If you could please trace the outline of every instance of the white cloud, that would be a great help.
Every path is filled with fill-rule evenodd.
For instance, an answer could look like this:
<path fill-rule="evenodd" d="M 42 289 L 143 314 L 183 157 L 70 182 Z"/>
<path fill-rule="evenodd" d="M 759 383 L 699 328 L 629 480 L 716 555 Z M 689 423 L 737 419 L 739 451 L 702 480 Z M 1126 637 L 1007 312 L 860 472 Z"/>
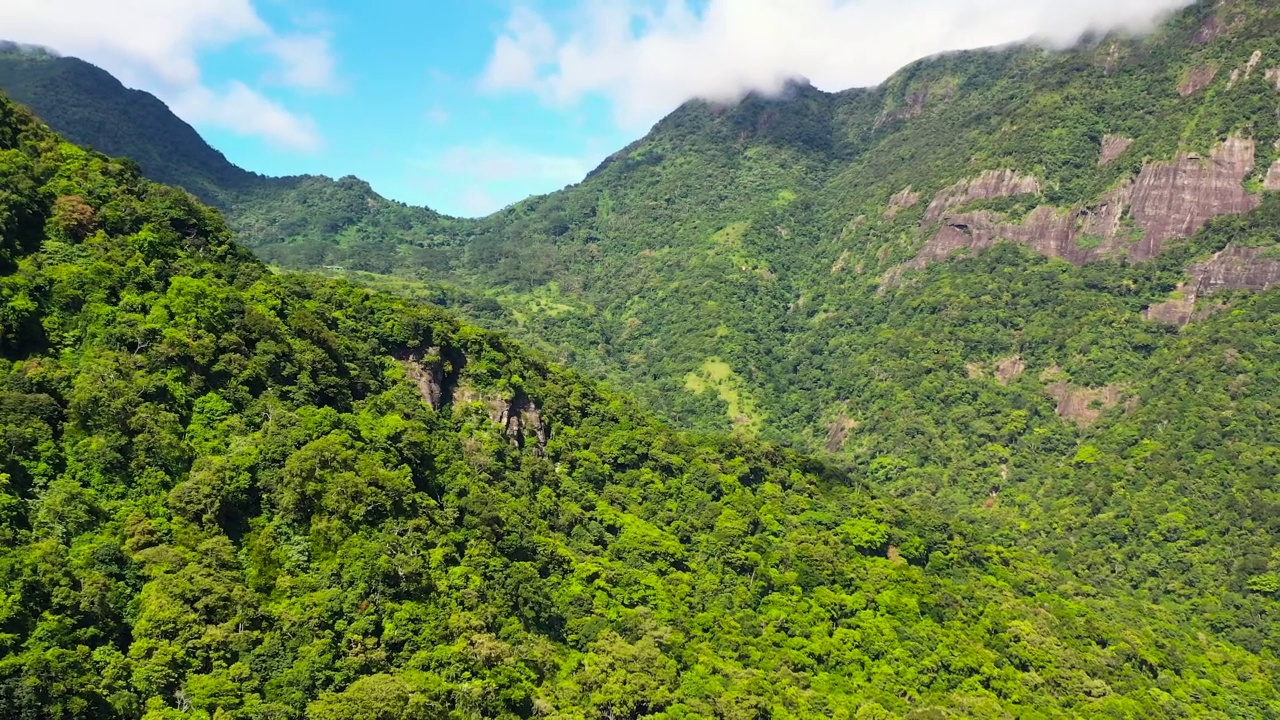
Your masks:
<path fill-rule="evenodd" d="M 439 106 L 435 106 L 425 113 L 424 117 L 429 123 L 440 126 L 447 125 L 451 119 L 450 113 Z"/>
<path fill-rule="evenodd" d="M 329 86 L 333 79 L 334 63 L 326 34 L 282 34 L 263 20 L 250 0 L 3 0 L 0 4 L 0 37 L 24 43 L 43 45 L 99 65 L 121 79 L 126 85 L 150 91 L 170 104 L 185 119 L 264 138 L 290 147 L 313 148 L 320 142 L 312 120 L 291 112 L 238 80 L 213 89 L 205 83 L 200 66 L 201 54 L 241 43 L 273 57 L 278 66 L 271 75 L 291 87 L 310 89 Z M 244 117 L 240 113 L 261 112 L 262 117 Z"/>
<path fill-rule="evenodd" d="M 505 204 L 481 188 L 475 187 L 469 187 L 461 191 L 456 201 L 459 212 L 465 217 L 481 217 L 500 210 Z"/>
<path fill-rule="evenodd" d="M 331 38 L 327 32 L 322 34 L 275 36 L 266 41 L 265 49 L 279 61 L 281 67 L 278 73 L 279 81 L 291 87 L 314 90 L 331 89 L 335 85 L 336 62 L 330 48 Z"/>
<path fill-rule="evenodd" d="M 411 162 L 413 186 L 433 196 L 433 206 L 444 213 L 471 216 L 486 215 L 532 195 L 580 181 L 602 155 L 595 140 L 589 139 L 581 156 L 559 155 L 535 152 L 495 143 L 454 146 L 430 157 Z"/>
<path fill-rule="evenodd" d="M 172 107 L 177 114 L 194 122 L 215 125 L 243 135 L 261 136 L 271 142 L 293 149 L 309 151 L 316 150 L 323 144 L 314 120 L 290 113 L 280 105 L 238 81 L 232 81 L 223 93 L 215 93 L 202 86 L 195 86 L 172 99 Z"/>
<path fill-rule="evenodd" d="M 706 0 L 699 11 L 687 0 L 581 0 L 573 29 L 558 35 L 546 18 L 524 6 L 514 11 L 495 45 L 480 87 L 493 91 L 532 91 L 554 104 L 571 104 L 592 93 L 608 98 L 626 124 L 645 121 L 693 97 L 730 100 L 750 90 L 778 91 L 789 77 L 803 76 L 827 91 L 877 84 L 914 59 L 941 52 L 1005 44 L 1031 38 L 1054 44 L 1071 43 L 1089 30 L 1143 30 L 1164 14 L 1191 4 L 1192 0 Z"/>
<path fill-rule="evenodd" d="M 453 176 L 489 181 L 501 181 L 531 179 L 566 185 L 580 180 L 590 169 L 582 159 L 550 155 L 497 145 L 488 144 L 475 146 L 458 146 L 445 151 L 437 161 L 438 168 Z"/>
<path fill-rule="evenodd" d="M 482 84 L 489 89 L 503 89 L 528 85 L 537 83 L 541 67 L 555 58 L 557 38 L 553 29 L 543 18 L 531 9 L 521 6 L 514 10 L 506 25 L 505 34 L 498 38 Z"/>

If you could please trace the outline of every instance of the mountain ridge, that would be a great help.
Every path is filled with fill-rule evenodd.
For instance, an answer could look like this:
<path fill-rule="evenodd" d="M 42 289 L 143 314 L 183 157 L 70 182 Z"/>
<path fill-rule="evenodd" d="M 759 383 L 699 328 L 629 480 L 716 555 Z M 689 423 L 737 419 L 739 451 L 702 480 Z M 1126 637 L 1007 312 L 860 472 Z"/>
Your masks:
<path fill-rule="evenodd" d="M 1014 527 L 995 520 L 971 526 L 935 508 L 879 495 L 905 467 L 879 462 L 865 475 L 748 438 L 677 433 L 635 403 L 438 308 L 381 294 L 343 281 L 272 273 L 238 244 L 222 217 L 186 192 L 145 181 L 134 164 L 68 145 L 0 95 L 0 434 L 7 448 L 0 465 L 0 712 L 20 720 L 351 720 L 424 720 L 441 717 L 687 718 L 776 716 L 922 720 L 958 714 L 985 717 L 1267 717 L 1280 711 L 1271 644 L 1234 626 L 1204 597 L 1202 619 L 1123 593 L 1109 595 L 1006 536 Z M 1280 338 L 1234 327 L 1257 322 L 1258 310 L 1202 324 L 1239 335 L 1237 362 L 1250 363 Z M 1184 515 L 1159 513 L 1161 539 L 1184 552 L 1205 546 Z M 1248 603 L 1280 588 L 1250 554 L 1249 594 L 1223 593 L 1224 601 Z M 1108 449 L 1078 450 L 1075 471 L 1106 473 Z M 1262 503 L 1230 509 L 1239 530 L 1266 517 Z M 1189 423 L 1199 416 L 1156 406 L 1154 416 Z M 1216 343 L 1195 328 L 1186 341 Z M 1083 509 L 1059 507 L 1059 522 Z"/>
<path fill-rule="evenodd" d="M 784 103 L 754 97 L 730 109 L 690 102 L 579 184 L 468 222 L 392 210 L 369 214 L 366 190 L 320 184 L 291 199 L 288 213 L 261 204 L 231 221 L 263 259 L 288 267 L 345 266 L 359 282 L 416 299 L 448 303 L 482 324 L 504 329 L 564 364 L 634 393 L 641 405 L 680 427 L 750 436 L 830 456 L 888 496 L 988 529 L 1007 547 L 1028 548 L 1052 560 L 1053 568 L 1107 597 L 1144 597 L 1188 628 L 1209 621 L 1217 634 L 1255 653 L 1276 653 L 1277 510 L 1270 484 L 1278 438 L 1274 270 L 1280 257 L 1280 195 L 1266 186 L 1278 159 L 1280 11 L 1272 2 L 1240 1 L 1196 4 L 1147 37 L 1113 37 L 1061 53 L 1023 48 L 949 55 L 916 63 L 881 89 L 829 95 L 804 92 Z"/>
<path fill-rule="evenodd" d="M 1133 250 L 1143 260 L 1167 238 L 1188 236 L 1213 215 L 1250 210 L 1280 159 L 1257 119 L 1273 54 L 1264 51 L 1274 13 L 1259 4 L 1200 2 L 1148 37 L 1100 36 L 1061 53 L 1025 46 L 945 54 L 911 63 L 877 88 L 826 93 L 796 81 L 789 100 L 752 94 L 729 106 L 691 100 L 658 123 L 649 134 L 603 161 L 583 181 L 551 195 L 534 197 L 485 218 L 467 221 L 385 201 L 359 179 L 299 178 L 250 193 L 229 207 L 233 227 L 266 260 L 288 267 L 339 266 L 458 286 L 451 294 L 472 309 L 502 307 L 484 318 L 519 332 L 530 308 L 565 307 L 604 317 L 623 310 L 609 292 L 609 279 L 649 253 L 675 252 L 687 263 L 709 237 L 729 240 L 712 253 L 725 273 L 755 273 L 753 292 L 777 308 L 770 323 L 785 329 L 791 324 L 780 308 L 846 293 L 875 275 L 878 293 L 931 262 L 1012 239 L 1078 263 L 1123 253 L 1138 232 L 1148 237 Z M 1242 149 L 1247 136 L 1254 149 L 1240 156 L 1230 176 L 1183 177 L 1216 147 Z M 1249 251 L 1227 255 L 1234 275 L 1266 288 L 1273 271 L 1271 259 Z M 825 265 L 805 263 L 779 246 L 795 243 L 825 258 Z M 1022 187 L 982 187 L 995 171 L 1018 174 Z M 1232 284 L 1205 256 L 1197 271 L 1217 275 L 1216 289 Z M 1205 67 L 1221 67 L 1203 88 L 1185 85 Z M 649 286 L 632 288 L 628 296 L 662 294 L 662 278 L 653 277 Z M 586 338 L 559 344 L 558 352 L 583 354 Z M 1186 226 L 1161 227 L 1159 218 L 1194 217 Z M 707 297 L 719 303 L 737 291 L 724 286 Z M 1129 98 L 1134 94 L 1150 96 L 1152 106 L 1138 109 Z M 967 182 L 969 195 L 948 200 L 943 195 Z M 1237 98 L 1229 113 L 1214 97 L 1228 93 Z M 1132 177 L 1136 202 L 1115 184 Z M 783 342 L 752 327 L 753 342 Z M 615 323 L 598 331 L 615 337 L 628 331 Z M 991 119 L 1006 115 L 1023 120 L 1002 127 Z M 952 137 L 954 148 L 932 143 L 930 137 Z M 672 161 L 696 162 L 701 168 L 672 167 Z M 1191 115 L 1186 108 L 1206 103 L 1207 112 Z M 1167 131 L 1192 118 L 1179 137 Z M 691 357 L 683 372 L 701 372 Z M 1100 163 L 1110 137 L 1112 158 Z M 653 238 L 649 247 L 636 246 L 639 237 Z M 1207 204 L 1184 198 L 1208 194 Z"/>

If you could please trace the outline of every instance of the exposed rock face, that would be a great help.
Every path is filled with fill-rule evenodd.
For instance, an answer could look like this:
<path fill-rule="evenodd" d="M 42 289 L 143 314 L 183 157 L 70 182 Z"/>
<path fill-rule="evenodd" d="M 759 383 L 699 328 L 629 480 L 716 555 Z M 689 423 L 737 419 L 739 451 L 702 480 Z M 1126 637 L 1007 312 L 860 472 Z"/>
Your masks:
<path fill-rule="evenodd" d="M 1278 160 L 1270 166 L 1264 184 L 1264 189 L 1271 191 L 1280 191 L 1280 160 Z"/>
<path fill-rule="evenodd" d="M 1188 97 L 1202 91 L 1210 85 L 1217 75 L 1217 68 L 1210 66 L 1202 66 L 1192 70 L 1180 84 L 1178 88 L 1179 94 L 1184 97 Z"/>
<path fill-rule="evenodd" d="M 1182 328 L 1189 323 L 1194 313 L 1196 299 L 1193 286 L 1185 283 L 1178 286 L 1177 291 L 1178 297 L 1148 307 L 1143 313 L 1144 317 L 1149 320 Z"/>
<path fill-rule="evenodd" d="M 1172 161 L 1146 164 L 1136 179 L 1109 192 L 1091 206 L 1065 210 L 1047 206 L 1038 207 L 1020 222 L 1012 222 L 995 213 L 980 211 L 947 216 L 946 209 L 977 200 L 1039 190 L 1035 180 L 1011 172 L 989 173 L 940 193 L 926 213 L 924 226 L 939 218 L 944 224 L 907 267 L 922 268 L 929 263 L 945 259 L 958 251 L 975 252 L 1002 240 L 1022 243 L 1047 256 L 1082 264 L 1110 256 L 1126 256 L 1137 263 L 1156 256 L 1168 239 L 1193 235 L 1215 216 L 1245 213 L 1257 207 L 1261 199 L 1245 191 L 1243 184 L 1254 168 L 1255 141 L 1233 135 L 1214 150 L 1208 160 L 1187 152 Z M 1126 214 L 1142 233 L 1135 243 L 1122 228 Z"/>
<path fill-rule="evenodd" d="M 1228 26 L 1216 15 L 1207 19 L 1203 25 L 1197 30 L 1192 39 L 1193 43 L 1198 46 L 1206 45 L 1221 36 L 1227 32 Z"/>
<path fill-rule="evenodd" d="M 995 367 L 995 374 L 997 381 L 1002 385 L 1008 385 L 1011 381 L 1024 373 L 1026 368 L 1025 361 L 1019 356 L 1015 356 L 998 361 Z"/>
<path fill-rule="evenodd" d="M 920 195 L 909 186 L 890 198 L 888 206 L 884 213 L 884 218 L 890 220 L 896 217 L 901 211 L 915 206 L 920 200 Z"/>
<path fill-rule="evenodd" d="M 837 452 L 842 449 L 851 431 L 860 425 L 857 421 L 842 414 L 835 419 L 828 427 L 829 432 L 825 444 L 826 450 L 830 452 Z"/>
<path fill-rule="evenodd" d="M 877 123 L 877 127 L 887 125 L 920 116 L 924 112 L 929 96 L 929 89 L 923 89 L 908 94 L 902 107 L 891 109 L 886 109 Z"/>
<path fill-rule="evenodd" d="M 975 178 L 960 181 L 950 188 L 939 193 L 926 209 L 924 224 L 928 225 L 940 221 L 949 209 L 974 202 L 1024 194 L 1038 194 L 1041 189 L 1039 182 L 1033 177 L 1023 175 L 1011 170 L 988 171 Z"/>
<path fill-rule="evenodd" d="M 508 403 L 503 403 L 501 408 L 491 413 L 491 418 L 504 428 L 506 435 L 517 445 L 523 447 L 527 437 L 531 436 L 535 443 L 534 454 L 541 457 L 544 453 L 549 436 L 548 428 L 542 419 L 538 408 L 526 399 L 519 398 Z M 496 410 L 491 404 L 491 411 Z"/>
<path fill-rule="evenodd" d="M 1177 289 L 1179 296 L 1146 309 L 1143 314 L 1147 319 L 1172 325 L 1181 328 L 1192 322 L 1202 319 L 1222 309 L 1223 305 L 1213 305 L 1196 310 L 1197 301 L 1220 290 L 1233 289 L 1264 291 L 1280 285 L 1280 258 L 1266 256 L 1264 248 L 1244 248 L 1229 246 L 1206 261 L 1192 264 L 1187 270 L 1193 281 L 1180 285 Z"/>
<path fill-rule="evenodd" d="M 1207 221 L 1217 216 L 1249 212 L 1258 206 L 1261 199 L 1245 191 L 1243 184 L 1254 168 L 1255 144 L 1254 140 L 1232 135 L 1205 160 L 1195 154 L 1183 153 L 1172 162 L 1150 164 L 1143 168 L 1135 183 L 1130 214 L 1144 233 L 1144 238 L 1131 249 L 1130 256 L 1135 261 L 1147 260 L 1159 253 L 1164 242 L 1175 237 L 1187 237 L 1201 229 Z"/>
<path fill-rule="evenodd" d="M 483 402 L 487 409 L 487 414 L 490 420 L 501 427 L 514 446 L 524 447 L 528 439 L 532 438 L 535 443 L 534 453 L 541 457 L 550 435 L 550 429 L 541 416 L 539 408 L 527 398 L 521 395 L 509 399 L 498 394 L 482 397 L 471 387 L 461 387 L 456 393 L 454 399 L 455 413 L 459 407 L 470 403 Z"/>
<path fill-rule="evenodd" d="M 1113 74 L 1119 66 L 1121 58 L 1121 50 L 1120 43 L 1113 41 L 1108 49 L 1106 56 L 1102 64 L 1103 73 L 1108 76 Z"/>
<path fill-rule="evenodd" d="M 1195 280 L 1195 294 L 1204 295 L 1225 289 L 1238 289 L 1263 291 L 1280 285 L 1280 258 L 1266 256 L 1264 248 L 1246 248 L 1229 246 L 1207 261 L 1190 265 L 1189 272 Z"/>
<path fill-rule="evenodd" d="M 1257 50 L 1251 56 L 1244 66 L 1233 70 L 1226 89 L 1232 90 L 1239 82 L 1249 80 L 1257 66 L 1261 61 L 1263 54 L 1261 50 Z"/>
<path fill-rule="evenodd" d="M 1072 421 L 1082 428 L 1090 426 L 1099 420 L 1103 412 L 1119 404 L 1123 392 L 1119 385 L 1110 385 L 1100 388 L 1089 388 L 1074 386 L 1060 380 L 1046 388 L 1047 392 L 1058 401 L 1056 412 L 1059 416 Z"/>
<path fill-rule="evenodd" d="M 1127 151 L 1134 141 L 1129 138 L 1117 135 L 1108 134 L 1104 136 L 1099 161 L 1099 165 L 1104 166 L 1109 165 L 1121 156 Z"/>
<path fill-rule="evenodd" d="M 1061 258 L 1078 265 L 1109 257 L 1125 257 L 1134 262 L 1146 261 L 1158 255 L 1168 239 L 1191 236 L 1216 216 L 1247 213 L 1260 205 L 1261 198 L 1246 191 L 1244 183 L 1254 170 L 1256 146 L 1254 140 L 1233 135 L 1215 148 L 1207 159 L 1193 153 L 1181 153 L 1172 161 L 1147 163 L 1136 177 L 1108 192 L 1092 204 L 1064 209 L 1041 205 L 1017 223 L 994 211 L 977 211 L 949 214 L 950 209 L 980 200 L 1040 191 L 1037 180 L 1011 171 L 991 171 L 940 192 L 928 208 L 920 229 L 927 232 L 939 220 L 942 225 L 911 262 L 890 269 L 882 278 L 881 291 L 898 284 L 905 269 L 919 269 L 952 256 L 977 252 L 1003 240 L 1024 244 L 1049 257 Z M 1258 287 L 1271 286 L 1276 259 L 1260 257 L 1260 250 L 1230 249 L 1211 262 L 1192 267 L 1196 297 L 1210 291 L 1209 274 L 1218 273 L 1225 287 Z M 1184 306 L 1161 304 L 1148 310 L 1156 320 L 1189 317 Z M 1268 170 L 1265 188 L 1280 191 L 1280 160 Z M 1122 139 L 1109 136 L 1103 147 L 1119 148 Z"/>
<path fill-rule="evenodd" d="M 1008 222 L 995 213 L 983 211 L 946 217 L 943 226 L 908 266 L 919 270 L 931 262 L 944 260 L 961 250 L 969 254 L 990 247 L 1000 240 L 1022 243 L 1049 257 L 1063 258 L 1076 264 L 1083 264 L 1125 250 L 1120 237 L 1120 220 L 1132 189 L 1128 186 L 1107 195 L 1097 206 L 1065 212 L 1045 205 L 1033 211 L 1020 223 Z"/>
<path fill-rule="evenodd" d="M 1246 64 L 1245 68 L 1244 79 L 1247 80 L 1251 77 L 1253 72 L 1261 61 L 1263 54 L 1261 50 L 1255 50 Z"/>
<path fill-rule="evenodd" d="M 439 347 L 433 347 L 426 349 L 407 349 L 396 352 L 393 356 L 405 366 L 407 377 L 416 384 L 423 399 L 435 410 L 439 410 L 442 402 L 444 375 Z"/>
<path fill-rule="evenodd" d="M 1280 91 L 1280 68 L 1270 68 L 1265 71 L 1264 76 L 1267 81 L 1271 82 L 1274 88 L 1278 91 Z"/>

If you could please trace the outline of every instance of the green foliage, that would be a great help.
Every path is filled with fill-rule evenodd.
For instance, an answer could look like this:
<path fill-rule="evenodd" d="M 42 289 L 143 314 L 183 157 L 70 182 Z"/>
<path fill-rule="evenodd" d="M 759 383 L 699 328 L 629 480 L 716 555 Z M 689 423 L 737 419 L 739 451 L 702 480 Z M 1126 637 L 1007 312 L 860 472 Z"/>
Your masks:
<path fill-rule="evenodd" d="M 7 310 L 36 341 L 0 346 L 0 427 L 8 449 L 0 474 L 0 708 L 6 718 L 372 719 L 453 717 L 926 717 L 958 712 L 995 717 L 1266 717 L 1280 712 L 1273 656 L 1234 641 L 1230 613 L 1218 608 L 1199 624 L 1138 596 L 1099 592 L 1003 532 L 867 491 L 863 478 L 901 491 L 916 468 L 908 445 L 853 472 L 752 439 L 674 433 L 630 401 L 435 308 L 318 278 L 273 275 L 236 248 L 220 219 L 184 194 L 144 182 L 133 167 L 63 145 L 1 99 L 0 138 L 28 159 L 22 182 L 4 186 L 48 219 L 59 197 L 78 197 L 92 209 L 98 229 L 84 237 L 51 220 L 40 243 L 22 244 L 2 276 Z M 1169 472 L 1165 436 L 1130 432 L 1141 453 L 1100 438 L 1097 467 L 1111 473 L 1113 456 Z M 1163 505 L 1152 529 L 1130 518 L 1131 531 L 1194 549 L 1205 543 L 1189 512 Z M 1254 338 L 1239 357 L 1250 364 L 1271 340 L 1245 313 L 1218 329 Z M 1026 412 L 987 432 L 986 444 L 1012 446 L 1024 426 L 1046 427 Z M 1259 602 L 1267 585 L 1256 555 L 1240 566 Z M 1244 468 L 1269 462 L 1265 449 L 1229 446 Z M 1047 289 L 1068 271 L 1040 263 Z M 1070 437 L 1039 441 L 1068 452 Z M 1204 448 L 1198 467 L 1222 467 Z M 1151 418 L 1172 416 L 1153 399 Z M 983 456 L 1008 459 L 1011 446 Z"/>
<path fill-rule="evenodd" d="M 141 181 L 137 167 L 62 144 L 8 102 L 0 102 L 0 515 L 0 705 L 13 717 L 381 718 L 454 717 L 1271 717 L 1276 715 L 1280 437 L 1280 294 L 1218 294 L 1224 308 L 1179 331 L 1145 320 L 1143 309 L 1171 298 L 1188 265 L 1230 245 L 1279 252 L 1280 195 L 1266 194 L 1255 212 L 1222 218 L 1143 265 L 1108 260 L 1078 268 L 1010 244 L 880 282 L 921 247 L 923 209 L 937 193 L 989 169 L 1035 175 L 1042 192 L 957 206 L 1019 219 L 1037 205 L 1080 206 L 1180 150 L 1204 152 L 1232 131 L 1256 138 L 1260 172 L 1276 159 L 1275 91 L 1263 72 L 1280 55 L 1274 6 L 1200 2 L 1148 38 L 1109 37 L 1059 54 L 1028 48 L 949 55 L 912 64 L 880 88 L 829 95 L 801 84 L 730 106 L 688 103 L 577 185 L 470 222 L 386 202 L 357 179 L 209 180 L 221 166 L 193 146 L 164 153 L 186 165 L 167 169 L 142 151 L 164 125 L 160 113 L 121 124 L 147 132 L 119 151 L 220 204 L 260 256 L 284 268 L 317 268 L 501 327 L 562 362 L 634 392 L 635 403 L 434 308 L 318 278 L 274 277 L 234 248 L 222 220 L 181 193 Z M 81 125 L 99 98 L 62 84 L 75 66 L 23 55 L 0 85 L 26 88 L 55 125 Z M 1192 67 L 1222 67 L 1213 85 L 1187 98 L 1176 89 Z M 1243 17 L 1212 43 L 1193 41 L 1215 12 Z M 1136 139 L 1115 163 L 1097 162 L 1105 133 Z M 1226 78 L 1260 48 L 1265 64 L 1228 91 Z M 672 432 L 655 415 L 700 431 L 746 430 L 731 438 Z M 907 187 L 921 200 L 886 214 L 889 199 Z M 821 462 L 778 446 L 831 451 Z"/>

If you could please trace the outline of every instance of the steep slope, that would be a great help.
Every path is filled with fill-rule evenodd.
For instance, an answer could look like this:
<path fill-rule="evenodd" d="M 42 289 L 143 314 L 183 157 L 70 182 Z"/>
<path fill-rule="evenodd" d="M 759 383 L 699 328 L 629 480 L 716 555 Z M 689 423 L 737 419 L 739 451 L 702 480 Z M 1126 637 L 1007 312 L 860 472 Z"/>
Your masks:
<path fill-rule="evenodd" d="M 1102 594 L 1052 570 L 1034 553 L 996 545 L 979 530 L 860 491 L 848 477 L 817 462 L 756 442 L 678 435 L 647 418 L 635 405 L 449 315 L 338 282 L 273 276 L 236 246 L 219 216 L 182 192 L 142 181 L 134 168 L 61 142 L 0 97 L 0 432 L 8 449 L 0 459 L 0 713 L 12 718 L 432 718 L 453 714 L 488 717 L 931 717 L 947 713 L 990 717 L 1267 717 L 1280 711 L 1274 660 L 1215 637 L 1210 625 L 1183 622 L 1142 600 Z"/>
<path fill-rule="evenodd" d="M 264 179 L 230 164 L 223 155 L 209 146 L 194 129 L 171 113 L 163 103 L 148 93 L 126 88 L 106 71 L 78 59 L 57 56 L 47 51 L 0 42 L 0 86 L 8 96 L 31 107 L 47 125 L 57 128 L 69 141 L 115 157 L 133 159 L 153 181 L 182 187 L 215 204 L 223 204 L 229 195 Z"/>
<path fill-rule="evenodd" d="M 47 123 L 71 141 L 115 157 L 135 160 L 149 179 L 184 188 L 227 213 L 233 229 L 245 243 L 259 248 L 259 256 L 295 267 L 345 263 L 382 272 L 413 262 L 420 253 L 403 249 L 423 244 L 453 222 L 423 208 L 411 208 L 378 196 L 365 182 L 353 177 L 337 179 L 315 176 L 273 178 L 251 173 L 233 165 L 153 95 L 128 88 L 100 68 L 74 58 L 61 57 L 49 51 L 0 42 L 0 90 L 34 110 Z"/>
<path fill-rule="evenodd" d="M 575 361 L 642 389 L 672 417 L 732 421 L 723 404 L 676 399 L 688 373 L 701 373 L 707 361 L 729 366 L 771 426 L 808 416 L 805 429 L 823 436 L 812 415 L 825 410 L 778 400 L 802 388 L 774 369 L 806 360 L 818 341 L 810 327 L 879 302 L 878 295 L 924 265 L 1008 239 L 1078 264 L 1122 255 L 1140 263 L 1218 215 L 1244 213 L 1257 206 L 1274 156 L 1278 17 L 1272 4 L 1205 4 L 1191 9 L 1149 39 L 1107 38 L 1063 54 L 1022 47 L 1000 52 L 965 53 L 923 61 L 899 73 L 882 88 L 831 95 L 811 91 L 772 101 L 752 97 L 734 109 L 690 103 L 580 185 L 484 220 L 432 277 L 507 289 L 508 323 L 529 325 L 532 335 L 555 339 Z M 1228 283 L 1266 287 L 1276 265 L 1264 259 L 1243 272 L 1262 280 Z M 1194 89 L 1182 81 L 1218 67 L 1215 83 Z"/>
<path fill-rule="evenodd" d="M 750 97 L 732 106 L 686 105 L 574 187 L 518 205 L 480 222 L 423 221 L 410 245 L 394 223 L 367 236 L 319 234 L 294 245 L 285 232 L 259 251 L 276 261 L 383 269 L 409 261 L 395 278 L 360 278 L 399 292 L 450 301 L 551 351 L 557 359 L 632 390 L 643 406 L 683 425 L 740 432 L 834 454 L 879 491 L 989 530 L 1003 547 L 1035 548 L 1084 595 L 1141 596 L 1185 627 L 1208 623 L 1216 635 L 1255 652 L 1280 652 L 1275 448 L 1280 447 L 1280 344 L 1276 332 L 1280 223 L 1276 178 L 1280 11 L 1273 3 L 1238 1 L 1197 4 L 1148 38 L 1095 38 L 1064 54 L 1026 47 L 937 57 L 910 66 L 879 88 L 828 95 L 796 82 L 782 98 Z M 265 214 L 256 233 L 271 233 L 281 220 Z"/>
<path fill-rule="evenodd" d="M 742 430 L 841 454 L 884 489 L 947 513 L 999 527 L 1008 544 L 1033 543 L 1108 593 L 1141 592 L 1183 617 L 1212 615 L 1220 630 L 1251 648 L 1275 648 L 1278 509 L 1271 489 L 1280 439 L 1275 285 L 1280 279 L 1280 199 L 1275 196 L 1280 7 L 1245 1 L 1198 4 L 1149 37 L 1095 39 L 1063 54 L 1028 48 L 952 55 L 916 63 L 878 89 L 827 95 L 798 84 L 782 99 L 749 98 L 735 108 L 689 103 L 578 186 L 521 204 L 473 226 L 456 253 L 423 275 L 488 288 L 507 310 L 488 317 L 553 348 L 563 360 L 625 385 L 678 422 Z"/>

